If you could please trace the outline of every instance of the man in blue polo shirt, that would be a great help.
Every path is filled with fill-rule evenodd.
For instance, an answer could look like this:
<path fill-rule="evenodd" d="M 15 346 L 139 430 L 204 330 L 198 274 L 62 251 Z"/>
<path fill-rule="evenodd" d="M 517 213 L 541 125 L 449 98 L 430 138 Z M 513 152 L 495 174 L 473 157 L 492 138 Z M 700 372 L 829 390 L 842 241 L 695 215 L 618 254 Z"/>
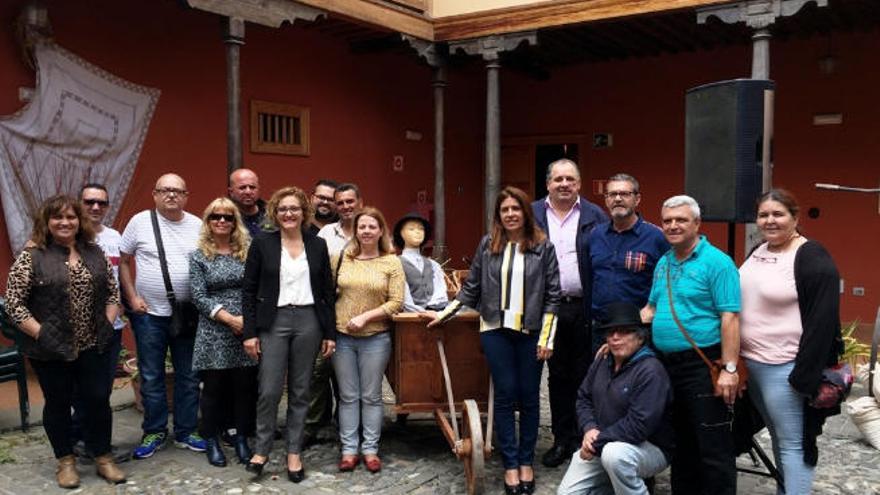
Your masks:
<path fill-rule="evenodd" d="M 646 304 L 653 279 L 654 270 L 659 260 L 670 248 L 660 228 L 643 220 L 636 210 L 640 202 L 640 184 L 633 176 L 623 173 L 619 173 L 610 177 L 606 186 L 605 203 L 612 220 L 595 228 L 590 235 L 588 243 L 590 261 L 592 269 L 592 340 L 593 354 L 605 341 L 605 335 L 597 323 L 605 320 L 604 308 L 614 302 L 629 302 L 640 308 Z"/>
<path fill-rule="evenodd" d="M 671 482 L 673 494 L 691 494 L 734 495 L 736 491 L 735 447 L 731 433 L 732 408 L 739 379 L 738 375 L 740 290 L 738 272 L 732 260 L 699 234 L 700 210 L 696 201 L 688 196 L 675 196 L 665 201 L 661 210 L 663 232 L 672 248 L 658 263 L 648 303 L 642 310 L 643 322 L 653 321 L 653 343 L 660 353 L 674 389 L 673 416 L 676 449 L 672 464 Z M 685 330 L 709 360 L 722 358 L 725 368 L 720 372 L 719 385 L 723 395 L 716 397 L 708 368 L 683 334 Z"/>

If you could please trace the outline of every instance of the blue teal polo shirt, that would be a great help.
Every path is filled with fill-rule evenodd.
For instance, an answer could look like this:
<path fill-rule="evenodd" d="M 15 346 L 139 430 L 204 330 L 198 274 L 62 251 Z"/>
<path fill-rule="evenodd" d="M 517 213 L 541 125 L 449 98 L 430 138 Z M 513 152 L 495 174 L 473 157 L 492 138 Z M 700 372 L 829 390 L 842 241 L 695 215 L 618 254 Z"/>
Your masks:
<path fill-rule="evenodd" d="M 693 349 L 681 333 L 671 314 L 667 290 L 667 270 L 671 275 L 673 300 L 679 320 L 699 347 L 707 347 L 720 343 L 721 312 L 740 312 L 741 306 L 739 275 L 735 265 L 728 255 L 711 245 L 705 236 L 700 236 L 697 246 L 685 260 L 678 262 L 672 249 L 662 257 L 655 270 L 652 287 L 648 302 L 656 309 L 652 327 L 653 343 L 659 351 L 667 353 Z"/>

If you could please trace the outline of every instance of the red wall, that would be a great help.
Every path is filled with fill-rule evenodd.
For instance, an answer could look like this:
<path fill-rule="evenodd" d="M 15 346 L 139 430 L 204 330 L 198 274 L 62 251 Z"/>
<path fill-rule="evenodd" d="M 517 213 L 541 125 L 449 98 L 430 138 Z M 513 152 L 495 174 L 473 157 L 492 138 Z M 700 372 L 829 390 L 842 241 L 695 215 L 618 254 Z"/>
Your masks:
<path fill-rule="evenodd" d="M 817 60 L 828 53 L 828 37 L 772 43 L 771 77 L 777 84 L 776 100 L 774 185 L 789 188 L 798 196 L 804 213 L 800 221 L 806 236 L 820 241 L 832 252 L 847 288 L 842 298 L 843 318 L 873 323 L 880 299 L 880 272 L 873 268 L 873 256 L 880 247 L 880 218 L 877 195 L 819 191 L 812 186 L 816 181 L 875 188 L 880 180 L 878 125 L 873 119 L 880 105 L 880 71 L 875 58 L 880 49 L 880 33 L 834 34 L 833 47 L 840 63 L 832 75 L 821 74 Z M 752 49 L 745 45 L 710 51 L 590 65 L 580 65 L 554 71 L 549 81 L 536 81 L 507 72 L 503 80 L 503 133 L 516 135 L 612 132 L 613 148 L 581 152 L 585 190 L 589 193 L 589 179 L 606 177 L 621 170 L 632 173 L 642 182 L 642 209 L 646 217 L 657 223 L 662 200 L 684 190 L 684 94 L 687 89 L 708 82 L 749 76 Z M 726 225 L 704 224 L 704 230 L 716 246 L 727 248 Z M 812 126 L 814 113 L 843 113 L 842 126 Z M 821 210 L 818 219 L 807 218 L 806 211 L 813 206 Z M 852 296 L 853 285 L 866 288 L 864 297 Z M 739 244 L 744 236 L 740 227 L 738 234 Z"/>
<path fill-rule="evenodd" d="M 411 53 L 352 54 L 343 40 L 300 26 L 271 29 L 249 24 L 242 53 L 243 119 L 245 123 L 245 164 L 259 173 L 266 198 L 276 188 L 291 183 L 307 188 L 321 176 L 359 183 L 367 201 L 382 208 L 392 223 L 415 203 L 417 190 L 433 191 L 431 71 Z M 880 221 L 876 196 L 823 192 L 811 188 L 814 181 L 877 187 L 877 125 L 868 121 L 880 106 L 880 73 L 873 55 L 880 52 L 880 34 L 834 34 L 833 46 L 840 60 L 837 72 L 829 76 L 820 74 L 817 61 L 830 46 L 826 38 L 772 43 L 772 76 L 777 82 L 775 183 L 795 190 L 805 210 L 814 206 L 822 209 L 819 219 L 801 218 L 806 235 L 825 243 L 837 260 L 848 289 L 843 299 L 844 317 L 873 321 L 880 291 L 880 276 L 868 260 L 880 243 Z M 150 189 L 159 174 L 175 170 L 190 182 L 189 210 L 197 214 L 210 199 L 225 193 L 225 60 L 218 16 L 180 7 L 177 2 L 93 0 L 74 2 L 56 0 L 47 2 L 57 41 L 64 47 L 122 77 L 163 91 L 117 228 L 134 213 L 151 205 Z M 503 135 L 613 133 L 613 148 L 581 151 L 587 193 L 590 181 L 625 169 L 641 179 L 645 217 L 656 221 L 661 200 L 683 190 L 684 90 L 703 83 L 749 75 L 750 47 L 738 46 L 711 51 L 555 69 L 549 81 L 535 81 L 508 70 L 501 71 Z M 453 264 L 459 267 L 461 255 L 471 255 L 481 229 L 485 75 L 480 63 L 452 70 L 447 91 L 447 232 Z M 249 153 L 247 124 L 250 99 L 274 100 L 311 107 L 311 157 L 295 157 Z M 33 86 L 33 74 L 20 61 L 11 28 L 0 35 L 0 115 L 10 114 L 22 106 L 17 96 L 19 86 Z M 4 227 L 0 220 L 0 288 L 12 257 Z M 843 126 L 813 127 L 813 113 L 843 112 Z M 24 0 L 0 4 L 0 25 L 11 26 Z M 726 246 L 725 229 L 717 225 L 705 225 L 715 245 Z M 404 172 L 392 172 L 392 156 L 405 156 Z M 403 133 L 409 129 L 423 133 L 421 142 L 406 141 Z M 851 296 L 852 286 L 865 286 L 865 297 Z"/>

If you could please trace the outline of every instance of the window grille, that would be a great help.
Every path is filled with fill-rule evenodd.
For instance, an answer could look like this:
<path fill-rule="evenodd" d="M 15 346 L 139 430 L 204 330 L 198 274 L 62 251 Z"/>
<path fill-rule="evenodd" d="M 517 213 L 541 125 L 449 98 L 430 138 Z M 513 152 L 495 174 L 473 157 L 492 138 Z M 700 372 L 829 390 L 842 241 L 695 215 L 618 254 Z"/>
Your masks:
<path fill-rule="evenodd" d="M 307 156 L 310 154 L 309 147 L 309 108 L 300 106 L 281 103 L 253 100 L 251 104 L 251 151 L 255 153 L 269 153 Z"/>

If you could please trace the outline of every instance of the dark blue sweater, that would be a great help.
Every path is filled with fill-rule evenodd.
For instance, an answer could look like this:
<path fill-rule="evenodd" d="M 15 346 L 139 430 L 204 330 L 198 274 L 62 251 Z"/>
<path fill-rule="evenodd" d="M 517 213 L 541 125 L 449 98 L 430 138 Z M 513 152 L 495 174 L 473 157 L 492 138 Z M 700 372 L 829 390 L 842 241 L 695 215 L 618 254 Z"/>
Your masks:
<path fill-rule="evenodd" d="M 643 346 L 615 372 L 613 357 L 609 354 L 604 358 L 594 362 L 580 387 L 576 406 L 579 426 L 582 434 L 595 427 L 601 432 L 593 445 L 599 455 L 604 445 L 610 442 L 624 442 L 637 445 L 647 440 L 661 449 L 669 461 L 673 446 L 673 431 L 671 418 L 672 390 L 668 376 L 663 366 L 649 347 Z"/>

